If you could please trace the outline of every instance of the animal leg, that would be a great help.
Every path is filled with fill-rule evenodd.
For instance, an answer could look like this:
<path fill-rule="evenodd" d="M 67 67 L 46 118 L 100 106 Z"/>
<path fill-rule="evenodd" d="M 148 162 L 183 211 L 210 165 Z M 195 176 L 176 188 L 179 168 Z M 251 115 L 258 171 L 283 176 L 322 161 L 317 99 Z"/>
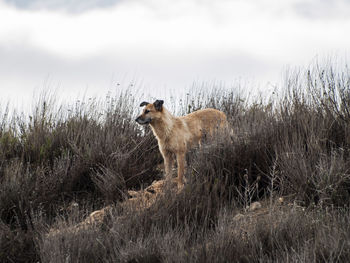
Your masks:
<path fill-rule="evenodd" d="M 164 159 L 164 164 L 166 177 L 167 179 L 171 179 L 172 175 L 171 177 L 172 171 L 173 161 L 172 154 L 168 152 L 163 155 Z"/>
<path fill-rule="evenodd" d="M 177 178 L 178 182 L 178 187 L 182 187 L 183 185 L 183 176 L 185 172 L 185 168 L 186 162 L 185 157 L 185 153 L 178 153 L 176 156 L 177 160 L 178 176 Z"/>

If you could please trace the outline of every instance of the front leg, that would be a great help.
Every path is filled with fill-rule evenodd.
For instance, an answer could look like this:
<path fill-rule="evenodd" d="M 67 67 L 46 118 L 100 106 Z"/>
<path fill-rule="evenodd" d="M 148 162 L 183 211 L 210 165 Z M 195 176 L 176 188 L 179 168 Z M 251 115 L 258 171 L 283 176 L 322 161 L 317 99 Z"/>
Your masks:
<path fill-rule="evenodd" d="M 183 152 L 176 154 L 178 170 L 178 176 L 177 178 L 178 182 L 178 186 L 180 189 L 183 185 L 183 177 L 185 173 L 185 167 L 186 163 L 185 157 L 185 153 L 181 153 Z"/>
<path fill-rule="evenodd" d="M 166 152 L 162 152 L 163 157 L 164 161 L 164 165 L 166 177 L 167 179 L 171 179 L 172 175 L 172 171 L 173 161 L 172 154 L 170 152 L 164 151 Z"/>

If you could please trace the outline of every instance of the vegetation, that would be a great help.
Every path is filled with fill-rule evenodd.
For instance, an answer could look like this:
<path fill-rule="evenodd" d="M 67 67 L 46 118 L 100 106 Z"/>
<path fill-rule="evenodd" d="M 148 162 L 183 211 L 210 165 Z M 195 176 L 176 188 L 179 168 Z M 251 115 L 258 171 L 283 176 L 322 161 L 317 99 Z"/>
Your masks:
<path fill-rule="evenodd" d="M 202 108 L 213 107 L 226 112 L 233 131 L 192 151 L 188 156 L 187 183 L 182 192 L 167 191 L 145 210 L 121 206 L 128 197 L 128 191 L 144 188 L 163 176 L 159 166 L 162 162 L 157 143 L 149 129 L 138 126 L 133 120 L 140 109 L 134 106 L 140 101 L 127 91 L 114 97 L 109 95 L 102 101 L 91 99 L 77 102 L 73 105 L 56 105 L 53 97 L 43 95 L 30 115 L 2 111 L 0 121 L 0 262 L 263 262 L 267 261 L 330 262 L 346 262 L 350 257 L 350 205 L 350 71 L 346 68 L 336 70 L 331 66 L 322 67 L 317 65 L 303 72 L 294 73 L 287 77 L 281 92 L 268 97 L 247 99 L 243 94 L 225 89 L 210 89 L 188 96 L 176 107 L 181 114 Z M 70 227 L 82 221 L 90 213 L 111 204 L 113 209 L 103 225 L 97 225 L 78 232 L 70 231 Z M 245 212 L 251 203 L 258 200 L 267 208 L 264 214 L 257 214 L 238 220 L 237 214 Z M 289 205 L 277 206 L 275 201 L 281 196 Z M 52 228 L 60 230 L 57 235 L 47 235 Z"/>

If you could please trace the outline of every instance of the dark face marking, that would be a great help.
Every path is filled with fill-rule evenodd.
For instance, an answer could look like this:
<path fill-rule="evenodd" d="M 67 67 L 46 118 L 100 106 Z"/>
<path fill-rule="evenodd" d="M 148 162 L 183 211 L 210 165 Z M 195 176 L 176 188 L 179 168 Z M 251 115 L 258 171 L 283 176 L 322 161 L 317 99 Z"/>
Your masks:
<path fill-rule="evenodd" d="M 137 117 L 135 121 L 139 124 L 144 125 L 146 125 L 150 123 L 151 122 L 151 118 L 149 117 L 150 118 L 145 118 L 141 115 L 138 117 Z"/>

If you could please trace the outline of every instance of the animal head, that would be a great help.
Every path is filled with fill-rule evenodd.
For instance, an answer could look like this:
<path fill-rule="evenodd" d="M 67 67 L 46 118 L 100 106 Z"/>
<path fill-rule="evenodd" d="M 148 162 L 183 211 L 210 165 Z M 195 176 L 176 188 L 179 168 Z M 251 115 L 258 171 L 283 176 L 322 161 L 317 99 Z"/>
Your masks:
<path fill-rule="evenodd" d="M 153 104 L 146 102 L 145 101 L 140 104 L 140 107 L 144 107 L 143 111 L 141 115 L 137 117 L 135 121 L 140 124 L 144 125 L 149 124 L 155 121 L 156 121 L 162 117 L 163 107 L 164 100 L 156 100 Z"/>

